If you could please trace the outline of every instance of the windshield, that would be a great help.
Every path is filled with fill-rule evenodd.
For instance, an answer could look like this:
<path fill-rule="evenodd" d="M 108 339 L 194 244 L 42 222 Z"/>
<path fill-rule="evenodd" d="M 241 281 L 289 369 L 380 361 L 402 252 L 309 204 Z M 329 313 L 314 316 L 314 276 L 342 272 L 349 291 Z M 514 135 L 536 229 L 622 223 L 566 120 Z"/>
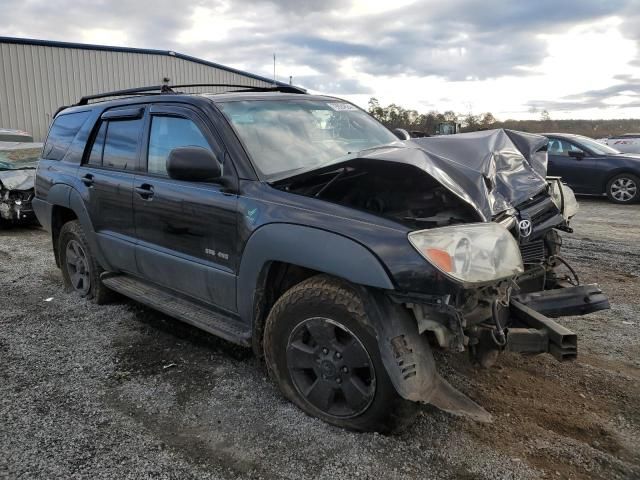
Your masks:
<path fill-rule="evenodd" d="M 10 170 L 30 168 L 36 168 L 38 159 L 42 150 L 42 143 L 0 142 L 0 170 Z"/>
<path fill-rule="evenodd" d="M 332 161 L 343 156 L 378 146 L 392 143 L 398 140 L 392 133 L 372 118 L 367 113 L 348 103 L 337 100 L 265 100 L 231 101 L 218 104 L 238 134 L 259 173 L 268 179 L 305 168 L 312 168 Z"/>
<path fill-rule="evenodd" d="M 600 143 L 590 138 L 582 136 L 575 136 L 576 140 L 583 146 L 587 148 L 596 154 L 603 155 L 611 155 L 620 154 L 621 152 L 613 148 L 606 145 Z"/>

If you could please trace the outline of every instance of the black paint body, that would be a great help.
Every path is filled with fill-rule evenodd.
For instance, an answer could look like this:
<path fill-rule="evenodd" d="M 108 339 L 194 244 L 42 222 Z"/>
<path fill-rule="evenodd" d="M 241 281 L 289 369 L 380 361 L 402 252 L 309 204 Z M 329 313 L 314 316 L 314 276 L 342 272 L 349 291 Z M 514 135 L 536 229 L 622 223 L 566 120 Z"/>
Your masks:
<path fill-rule="evenodd" d="M 71 209 L 81 223 L 96 257 L 105 270 L 131 274 L 175 291 L 218 309 L 250 327 L 253 322 L 256 290 L 263 288 L 264 272 L 273 261 L 281 261 L 339 276 L 362 285 L 405 293 L 456 294 L 461 288 L 425 261 L 407 240 L 409 228 L 397 222 L 341 205 L 280 190 L 259 179 L 236 135 L 211 98 L 192 95 L 163 95 L 105 102 L 63 110 L 61 115 L 82 111 L 90 112 L 62 160 L 41 159 L 37 172 L 34 208 L 43 226 L 51 231 L 55 208 Z M 146 173 L 146 152 L 151 115 L 171 111 L 193 120 L 205 135 L 215 155 L 223 165 L 223 178 L 216 182 L 188 182 Z M 142 106 L 144 127 L 140 138 L 136 164 L 126 171 L 86 164 L 103 113 L 118 110 L 134 111 Z"/>

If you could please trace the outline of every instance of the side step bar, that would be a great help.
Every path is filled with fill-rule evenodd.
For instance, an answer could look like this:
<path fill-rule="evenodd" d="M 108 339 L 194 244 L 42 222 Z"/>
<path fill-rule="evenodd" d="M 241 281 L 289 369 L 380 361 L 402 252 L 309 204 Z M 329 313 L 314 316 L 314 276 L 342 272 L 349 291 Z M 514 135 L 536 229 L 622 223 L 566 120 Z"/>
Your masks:
<path fill-rule="evenodd" d="M 128 275 L 105 272 L 101 277 L 103 284 L 115 291 L 136 301 L 194 326 L 231 342 L 244 346 L 250 346 L 251 331 L 235 319 L 224 314 L 171 292 Z"/>
<path fill-rule="evenodd" d="M 577 356 L 577 335 L 568 329 L 540 313 L 512 298 L 510 305 L 510 314 L 513 323 L 518 325 L 514 328 L 508 328 L 506 349 L 521 353 L 549 353 L 560 361 L 574 360 Z"/>

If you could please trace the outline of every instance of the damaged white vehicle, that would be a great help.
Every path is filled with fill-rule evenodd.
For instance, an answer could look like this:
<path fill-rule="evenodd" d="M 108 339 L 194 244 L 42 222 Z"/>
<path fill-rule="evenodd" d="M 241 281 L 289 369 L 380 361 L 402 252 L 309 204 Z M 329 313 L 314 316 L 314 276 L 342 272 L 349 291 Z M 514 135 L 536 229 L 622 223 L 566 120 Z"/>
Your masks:
<path fill-rule="evenodd" d="M 23 224 L 37 222 L 31 203 L 34 196 L 34 188 L 35 172 L 42 149 L 42 143 L 24 142 L 0 141 L 0 224 Z"/>

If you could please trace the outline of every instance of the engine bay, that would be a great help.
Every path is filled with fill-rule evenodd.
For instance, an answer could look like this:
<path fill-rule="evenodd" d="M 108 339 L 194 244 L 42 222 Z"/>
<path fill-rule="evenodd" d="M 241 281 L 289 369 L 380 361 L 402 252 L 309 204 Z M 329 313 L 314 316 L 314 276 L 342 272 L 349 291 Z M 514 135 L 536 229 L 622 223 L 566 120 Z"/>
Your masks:
<path fill-rule="evenodd" d="M 326 171 L 289 179 L 273 186 L 290 192 L 317 198 L 361 210 L 396 221 L 411 228 L 422 229 L 465 223 L 481 221 L 476 212 L 426 173 L 412 166 L 386 162 L 351 162 L 348 166 L 336 167 Z"/>

